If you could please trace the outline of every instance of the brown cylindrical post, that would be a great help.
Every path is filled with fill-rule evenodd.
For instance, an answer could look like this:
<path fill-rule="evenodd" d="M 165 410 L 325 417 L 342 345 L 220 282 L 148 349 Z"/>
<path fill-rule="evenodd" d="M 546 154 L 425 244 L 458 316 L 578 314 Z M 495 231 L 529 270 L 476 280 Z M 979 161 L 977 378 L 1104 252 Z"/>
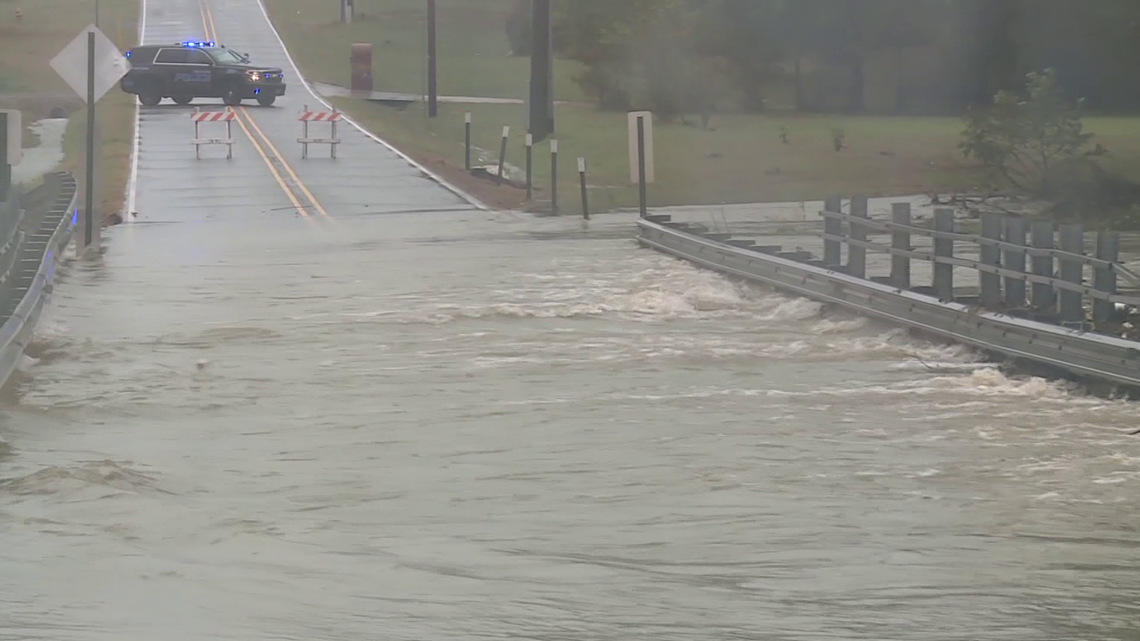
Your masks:
<path fill-rule="evenodd" d="M 351 58 L 350 62 L 351 76 L 351 91 L 356 92 L 364 92 L 371 93 L 374 89 L 372 72 L 373 60 L 373 46 L 369 43 L 354 43 L 351 47 Z"/>

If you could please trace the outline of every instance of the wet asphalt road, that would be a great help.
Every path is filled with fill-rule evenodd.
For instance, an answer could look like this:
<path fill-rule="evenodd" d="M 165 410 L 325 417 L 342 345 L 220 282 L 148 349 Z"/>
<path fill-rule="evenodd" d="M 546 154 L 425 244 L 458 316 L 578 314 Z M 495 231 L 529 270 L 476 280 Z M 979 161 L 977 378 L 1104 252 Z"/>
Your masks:
<path fill-rule="evenodd" d="M 344 121 L 338 127 L 338 159 L 330 159 L 327 145 L 311 145 L 308 159 L 301 158 L 299 113 L 306 104 L 313 110 L 328 110 L 307 90 L 257 0 L 148 0 L 145 5 L 144 43 L 174 43 L 189 39 L 210 39 L 247 54 L 257 64 L 283 68 L 288 92 L 271 107 L 262 107 L 252 100 L 244 101 L 231 128 L 235 140 L 232 160 L 227 160 L 225 146 L 202 146 L 202 159 L 195 159 L 191 115 L 195 107 L 205 110 L 224 110 L 221 100 L 200 99 L 181 107 L 168 100 L 156 107 L 141 107 L 135 207 L 138 222 L 186 222 L 268 213 L 276 220 L 304 219 L 313 225 L 329 224 L 337 216 L 416 210 L 470 210 L 473 204 L 434 181 L 391 150 Z M 224 136 L 225 123 L 202 123 L 201 136 Z M 328 136 L 329 124 L 311 124 L 310 136 Z"/>

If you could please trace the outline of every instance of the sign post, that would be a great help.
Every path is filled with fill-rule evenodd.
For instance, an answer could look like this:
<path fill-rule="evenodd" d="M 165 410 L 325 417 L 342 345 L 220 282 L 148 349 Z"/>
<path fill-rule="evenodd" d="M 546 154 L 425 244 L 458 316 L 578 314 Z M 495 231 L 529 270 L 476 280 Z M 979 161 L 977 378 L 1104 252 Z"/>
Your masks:
<path fill-rule="evenodd" d="M 96 104 L 130 69 L 126 59 L 110 39 L 94 25 L 89 25 L 51 61 L 50 65 L 78 96 L 85 100 L 87 107 L 84 229 L 84 250 L 97 243 L 97 224 L 94 219 Z"/>
<path fill-rule="evenodd" d="M 652 112 L 644 111 L 628 112 L 629 147 L 630 165 L 630 179 L 632 183 L 637 183 L 639 187 L 639 209 L 641 217 L 645 217 L 648 213 L 647 200 L 647 185 L 654 182 L 653 122 Z"/>
<path fill-rule="evenodd" d="M 21 113 L 17 110 L 0 110 L 0 205 L 8 200 L 12 185 L 12 167 L 20 162 L 22 149 L 22 136 Z"/>

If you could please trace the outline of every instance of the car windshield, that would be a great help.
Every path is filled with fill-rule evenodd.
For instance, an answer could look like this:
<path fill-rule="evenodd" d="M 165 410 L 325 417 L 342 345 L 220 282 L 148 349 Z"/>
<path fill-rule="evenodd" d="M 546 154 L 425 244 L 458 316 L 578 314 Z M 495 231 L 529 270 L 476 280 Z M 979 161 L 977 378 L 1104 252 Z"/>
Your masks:
<path fill-rule="evenodd" d="M 224 48 L 212 48 L 206 49 L 207 53 L 218 63 L 223 64 L 233 64 L 246 62 L 245 59 L 232 51 Z"/>

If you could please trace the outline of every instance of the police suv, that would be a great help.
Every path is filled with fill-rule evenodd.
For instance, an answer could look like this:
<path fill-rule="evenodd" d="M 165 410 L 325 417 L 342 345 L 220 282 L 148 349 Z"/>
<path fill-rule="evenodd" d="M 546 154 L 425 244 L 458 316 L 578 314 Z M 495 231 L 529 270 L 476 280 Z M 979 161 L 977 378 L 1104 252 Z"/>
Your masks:
<path fill-rule="evenodd" d="M 120 87 L 123 92 L 137 95 L 142 105 L 155 106 L 168 97 L 180 105 L 188 104 L 195 98 L 222 98 L 226 105 L 239 105 L 243 99 L 256 99 L 261 106 L 271 106 L 277 97 L 285 94 L 282 69 L 252 65 L 248 56 L 211 42 L 187 41 L 170 45 L 148 45 L 135 47 L 125 53 L 132 69 L 121 79 Z"/>

